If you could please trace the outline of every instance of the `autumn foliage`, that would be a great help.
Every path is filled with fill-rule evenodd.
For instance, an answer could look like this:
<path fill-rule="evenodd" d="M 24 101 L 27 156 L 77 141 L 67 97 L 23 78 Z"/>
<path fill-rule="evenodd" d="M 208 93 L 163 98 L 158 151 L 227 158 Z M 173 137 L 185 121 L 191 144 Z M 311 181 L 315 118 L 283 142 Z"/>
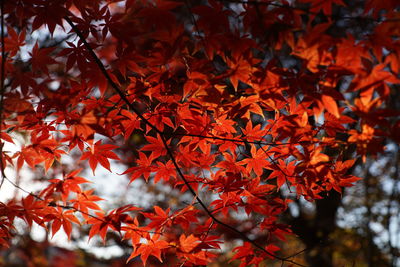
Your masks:
<path fill-rule="evenodd" d="M 116 0 L 2 0 L 1 5 L 2 25 L 1 50 L 1 170 L 4 183 L 12 182 L 4 169 L 41 171 L 46 178 L 40 190 L 33 191 L 22 184 L 13 184 L 28 195 L 0 202 L 0 243 L 6 247 L 17 232 L 15 222 L 18 217 L 29 226 L 37 224 L 54 234 L 62 230 L 70 239 L 73 228 L 87 227 L 89 239 L 99 235 L 106 243 L 108 232 L 115 232 L 132 246 L 130 260 L 139 257 L 145 266 L 150 257 L 166 264 L 167 255 L 176 255 L 167 266 L 207 265 L 227 249 L 223 245 L 227 239 L 235 239 L 232 260 L 239 260 L 243 266 L 275 260 L 294 265 L 299 264 L 279 247 L 291 233 L 290 226 L 280 222 L 279 217 L 288 207 L 292 199 L 302 197 L 309 201 L 320 199 L 333 190 L 339 192 L 360 180 L 349 172 L 357 159 L 363 160 L 368 156 L 377 157 L 385 148 L 385 139 L 400 141 L 399 111 L 387 109 L 387 104 L 398 83 L 400 19 L 398 1 L 363 1 L 356 6 L 345 0 L 252 1 Z M 80 173 L 83 166 L 88 166 L 94 176 L 102 168 L 112 172 L 112 161 L 125 164 L 126 186 L 142 178 L 148 185 L 159 184 L 179 191 L 181 195 L 190 196 L 191 201 L 157 206 L 149 210 L 132 203 L 107 211 L 101 209 L 102 197 Z M 358 37 L 345 29 L 349 23 L 360 23 L 364 20 L 372 22 L 364 35 Z M 25 135 L 25 142 L 15 152 L 2 149 L 6 143 L 17 143 L 17 135 Z M 65 163 L 65 157 L 74 157 L 76 164 Z"/>

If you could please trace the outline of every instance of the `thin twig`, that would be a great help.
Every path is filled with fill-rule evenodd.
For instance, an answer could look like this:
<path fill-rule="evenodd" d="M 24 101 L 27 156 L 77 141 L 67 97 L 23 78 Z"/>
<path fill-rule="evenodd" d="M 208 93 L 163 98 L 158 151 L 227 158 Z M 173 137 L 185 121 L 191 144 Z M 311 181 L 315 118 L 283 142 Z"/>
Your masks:
<path fill-rule="evenodd" d="M 302 253 L 303 253 L 308 250 L 308 248 L 304 248 L 306 249 L 303 249 L 291 255 L 286 257 L 286 259 L 287 259 L 297 256 Z"/>

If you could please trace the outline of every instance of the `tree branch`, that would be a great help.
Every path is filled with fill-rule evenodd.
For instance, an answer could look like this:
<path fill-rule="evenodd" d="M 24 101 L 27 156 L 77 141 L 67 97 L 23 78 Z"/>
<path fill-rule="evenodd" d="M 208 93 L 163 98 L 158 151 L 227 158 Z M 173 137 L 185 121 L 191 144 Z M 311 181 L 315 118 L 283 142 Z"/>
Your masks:
<path fill-rule="evenodd" d="M 141 113 L 128 99 L 125 94 L 111 78 L 108 73 L 105 67 L 85 38 L 79 29 L 75 25 L 70 18 L 66 16 L 64 18 L 78 36 L 99 68 L 102 73 L 116 93 L 117 93 L 126 104 L 143 122 L 160 135 L 164 146 L 179 176 L 186 186 L 190 192 L 201 206 L 208 216 L 216 223 L 224 227 L 242 238 L 243 240 L 248 242 L 268 255 L 278 260 L 291 263 L 300 266 L 304 267 L 306 266 L 291 260 L 277 256 L 273 254 L 268 251 L 262 246 L 257 243 L 242 232 L 231 226 L 221 221 L 214 216 L 207 206 L 198 195 L 185 177 L 180 168 L 174 156 L 172 151 L 169 146 L 163 132 L 145 118 Z"/>

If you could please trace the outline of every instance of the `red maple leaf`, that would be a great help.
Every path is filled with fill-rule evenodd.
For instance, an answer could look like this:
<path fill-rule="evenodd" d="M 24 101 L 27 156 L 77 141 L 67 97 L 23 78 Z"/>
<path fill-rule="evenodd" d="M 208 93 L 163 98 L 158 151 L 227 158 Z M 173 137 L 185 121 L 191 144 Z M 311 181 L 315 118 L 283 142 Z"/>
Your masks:
<path fill-rule="evenodd" d="M 81 160 L 85 160 L 88 159 L 90 167 L 93 170 L 93 176 L 98 163 L 99 163 L 105 168 L 111 172 L 109 159 L 117 160 L 121 160 L 120 159 L 115 153 L 110 150 L 112 150 L 118 147 L 118 146 L 110 144 L 102 144 L 102 140 L 99 140 L 92 146 L 88 148 L 89 151 L 84 152 L 81 157 Z"/>

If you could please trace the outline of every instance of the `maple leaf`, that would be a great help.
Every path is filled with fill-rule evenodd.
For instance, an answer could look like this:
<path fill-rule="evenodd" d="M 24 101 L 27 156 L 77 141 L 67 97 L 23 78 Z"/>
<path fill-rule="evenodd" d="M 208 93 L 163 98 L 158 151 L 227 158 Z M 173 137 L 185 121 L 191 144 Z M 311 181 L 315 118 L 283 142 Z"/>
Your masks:
<path fill-rule="evenodd" d="M 115 231 L 120 232 L 123 228 L 120 226 L 124 223 L 129 223 L 133 221 L 131 217 L 125 213 L 132 211 L 136 211 L 141 209 L 131 205 L 125 205 L 125 206 L 115 209 L 110 212 L 106 215 L 101 212 L 95 212 L 96 216 L 88 216 L 86 222 L 88 224 L 92 224 L 91 228 L 89 232 L 89 239 L 91 239 L 94 235 L 98 234 L 102 238 L 103 242 L 105 242 L 107 231 L 109 228 Z"/>
<path fill-rule="evenodd" d="M 146 217 L 148 218 L 152 221 L 146 226 L 151 229 L 154 228 L 158 228 L 166 226 L 171 226 L 172 222 L 169 215 L 170 209 L 168 209 L 165 211 L 160 208 L 161 207 L 155 206 L 154 205 L 154 209 L 155 213 L 141 213 Z"/>
<path fill-rule="evenodd" d="M 33 222 L 37 223 L 39 225 L 44 226 L 44 223 L 42 219 L 41 220 L 42 215 L 47 213 L 48 211 L 47 203 L 43 201 L 37 199 L 32 195 L 28 195 L 28 196 L 22 199 L 22 206 L 25 211 L 27 211 L 23 214 L 23 218 L 31 228 Z"/>
<path fill-rule="evenodd" d="M 187 237 L 183 234 L 182 234 L 179 239 L 180 244 L 180 248 L 183 252 L 188 253 L 189 253 L 199 245 L 198 241 L 200 239 L 192 235 L 190 235 Z"/>
<path fill-rule="evenodd" d="M 66 14 L 67 10 L 62 6 L 63 2 L 59 0 L 54 1 L 41 1 L 37 3 L 39 4 L 36 9 L 34 9 L 35 13 L 35 17 L 32 23 L 32 29 L 35 30 L 44 24 L 47 25 L 51 34 L 54 32 L 56 25 L 64 26 L 62 22 L 63 18 Z"/>
<path fill-rule="evenodd" d="M 5 39 L 5 44 L 4 44 L 6 52 L 7 51 L 9 51 L 9 55 L 10 57 L 14 57 L 18 52 L 20 48 L 21 47 L 25 45 L 26 31 L 22 30 L 19 35 L 16 32 L 12 27 L 7 27 L 7 32 L 9 36 Z"/>
<path fill-rule="evenodd" d="M 242 131 L 244 137 L 249 141 L 262 141 L 263 137 L 267 134 L 267 130 L 265 129 L 261 129 L 261 124 L 259 124 L 254 127 L 253 128 L 253 123 L 250 121 L 248 121 L 245 128 L 240 130 Z"/>
<path fill-rule="evenodd" d="M 332 62 L 333 57 L 328 48 L 332 46 L 333 42 L 329 36 L 322 34 L 330 27 L 331 23 L 326 23 L 322 24 L 315 26 L 308 36 L 299 39 L 296 44 L 293 48 L 293 54 L 305 60 L 306 66 L 311 72 L 315 73 L 319 71 L 319 66 L 329 66 Z M 318 37 L 320 39 L 317 41 Z"/>
<path fill-rule="evenodd" d="M 159 235 L 154 235 L 151 240 L 147 240 L 148 243 L 144 244 L 144 243 L 140 244 L 139 248 L 135 249 L 130 256 L 127 261 L 128 262 L 132 259 L 139 255 L 140 255 L 142 262 L 145 267 L 148 257 L 151 255 L 155 256 L 160 262 L 163 262 L 161 256 L 161 251 L 169 247 L 169 243 L 167 241 L 163 240 L 158 240 Z"/>
<path fill-rule="evenodd" d="M 248 83 L 251 77 L 251 75 L 253 71 L 253 65 L 251 64 L 246 60 L 242 58 L 239 58 L 235 63 L 235 61 L 227 60 L 227 65 L 231 68 L 230 77 L 231 82 L 235 90 L 236 91 L 237 91 L 239 80 L 245 83 Z"/>
<path fill-rule="evenodd" d="M 139 159 L 136 160 L 136 164 L 139 166 L 130 167 L 120 175 L 127 174 L 131 174 L 130 180 L 130 184 L 132 182 L 139 177 L 142 176 L 145 178 L 146 182 L 148 181 L 150 175 L 154 170 L 155 169 L 152 163 L 154 159 L 152 154 L 150 154 L 148 158 L 145 153 L 141 152 L 139 152 Z"/>
<path fill-rule="evenodd" d="M 67 235 L 69 241 L 71 239 L 72 227 L 72 223 L 74 223 L 80 225 L 80 222 L 78 218 L 74 215 L 74 211 L 73 210 L 69 210 L 63 211 L 61 207 L 57 207 L 56 212 L 44 216 L 43 220 L 46 221 L 50 221 L 53 223 L 51 224 L 52 238 L 58 232 L 62 225 L 64 231 Z"/>
<path fill-rule="evenodd" d="M 216 167 L 225 169 L 227 171 L 235 173 L 241 173 L 246 174 L 246 168 L 241 165 L 236 159 L 237 158 L 235 154 L 228 153 L 224 152 L 223 155 L 225 159 L 225 160 L 219 162 L 216 166 Z"/>
<path fill-rule="evenodd" d="M 239 104 L 239 111 L 244 113 L 243 117 L 250 119 L 251 112 L 255 114 L 257 114 L 263 117 L 264 115 L 261 107 L 259 103 L 260 99 L 259 100 L 259 96 L 253 95 L 252 96 L 246 97 L 242 97 L 238 100 Z"/>
<path fill-rule="evenodd" d="M 379 145 L 379 139 L 374 136 L 375 130 L 374 128 L 367 124 L 363 124 L 361 133 L 358 131 L 353 129 L 349 131 L 350 137 L 348 138 L 348 142 L 357 144 L 357 149 L 360 154 L 361 155 L 364 162 L 366 161 L 366 155 L 369 148 L 373 153 L 377 153 L 383 149 L 383 147 Z M 370 148 L 373 147 L 373 149 Z"/>
<path fill-rule="evenodd" d="M 121 122 L 124 128 L 124 132 L 123 133 L 125 140 L 126 140 L 131 136 L 133 131 L 140 128 L 140 122 L 137 117 L 128 111 L 126 110 L 122 110 L 120 113 L 128 119 Z"/>
<path fill-rule="evenodd" d="M 234 127 L 235 123 L 234 120 L 232 120 L 228 118 L 228 114 L 225 114 L 221 116 L 216 118 L 215 119 L 215 123 L 213 126 L 213 131 L 214 131 L 218 134 L 232 133 L 236 133 L 236 129 Z"/>
<path fill-rule="evenodd" d="M 43 161 L 43 159 L 40 155 L 32 146 L 27 146 L 29 147 L 22 147 L 21 152 L 17 152 L 13 157 L 18 156 L 17 164 L 17 168 L 21 170 L 22 166 L 24 163 L 25 162 L 33 169 L 34 169 L 36 164 L 38 164 Z"/>
<path fill-rule="evenodd" d="M 262 149 L 261 148 L 257 150 L 255 146 L 253 145 L 252 144 L 251 151 L 251 157 L 243 159 L 241 162 L 242 165 L 246 166 L 246 169 L 249 171 L 253 170 L 254 172 L 257 176 L 261 176 L 263 172 L 263 169 L 269 166 L 269 163 L 267 159 L 268 152 L 265 152 L 266 148 Z"/>
<path fill-rule="evenodd" d="M 31 53 L 29 53 L 31 56 L 30 62 L 32 66 L 33 71 L 39 71 L 39 70 L 48 75 L 48 69 L 47 65 L 56 64 L 58 63 L 54 58 L 50 56 L 52 51 L 56 48 L 52 47 L 46 48 L 40 48 L 39 49 L 38 44 L 37 42 L 33 48 Z"/>
<path fill-rule="evenodd" d="M 87 224 L 91 224 L 92 226 L 89 232 L 89 241 L 94 235 L 99 234 L 103 241 L 104 243 L 106 235 L 108 227 L 112 227 L 112 223 L 110 221 L 109 217 L 105 216 L 103 213 L 97 212 L 95 213 L 97 217 L 92 217 L 88 218 L 86 222 Z"/>
<path fill-rule="evenodd" d="M 49 181 L 51 184 L 40 193 L 39 196 L 46 198 L 50 198 L 53 194 L 57 192 L 61 193 L 61 197 L 64 202 L 66 201 L 68 197 L 70 192 L 80 193 L 81 189 L 79 185 L 85 183 L 89 183 L 89 181 L 82 177 L 76 176 L 81 170 L 82 169 L 78 169 L 78 170 L 73 171 L 66 175 L 63 180 L 59 179 L 50 179 Z"/>
<path fill-rule="evenodd" d="M 389 89 L 387 83 L 396 83 L 400 81 L 391 73 L 384 69 L 386 67 L 383 63 L 375 66 L 365 75 L 361 74 L 356 77 L 353 82 L 349 90 L 350 91 L 360 90 L 361 101 L 366 104 L 372 100 L 373 92 L 377 91 L 383 96 L 381 97 L 386 97 L 389 93 Z"/>
<path fill-rule="evenodd" d="M 269 174 L 268 179 L 272 179 L 276 178 L 277 182 L 277 189 L 278 189 L 287 182 L 288 179 L 293 180 L 290 178 L 293 178 L 295 173 L 295 162 L 293 161 L 286 164 L 283 160 L 279 159 L 278 160 L 274 162 L 276 163 L 270 165 L 268 169 L 274 170 Z"/>
<path fill-rule="evenodd" d="M 166 164 L 165 162 L 165 164 L 159 161 L 157 161 L 157 164 L 158 166 L 154 168 L 155 174 L 154 179 L 154 183 L 156 183 L 161 179 L 162 179 L 166 182 L 168 182 L 170 178 L 176 178 L 177 176 L 175 167 L 170 159 Z"/>
<path fill-rule="evenodd" d="M 194 71 L 192 72 L 188 71 L 187 73 L 188 79 L 185 84 L 183 88 L 183 97 L 187 97 L 190 95 L 194 94 L 199 91 L 201 92 L 201 91 L 209 86 L 208 76 L 204 74 L 199 72 Z"/>
<path fill-rule="evenodd" d="M 66 42 L 69 46 L 68 48 L 64 48 L 58 55 L 60 57 L 68 56 L 67 59 L 66 65 L 66 69 L 67 71 L 71 69 L 74 65 L 76 63 L 79 69 L 83 71 L 86 68 L 87 64 L 86 58 L 88 58 L 87 52 L 83 44 L 79 43 L 77 45 L 71 42 Z"/>
<path fill-rule="evenodd" d="M 94 190 L 92 190 L 94 189 L 88 190 L 82 191 L 77 193 L 77 198 L 69 200 L 73 203 L 73 207 L 82 212 L 82 215 L 86 218 L 84 219 L 88 219 L 88 209 L 97 210 L 101 210 L 101 208 L 95 202 L 103 200 L 103 199 L 95 195 L 93 195 Z"/>
<path fill-rule="evenodd" d="M 157 138 L 155 138 L 150 136 L 146 136 L 147 141 L 151 144 L 149 144 L 145 145 L 142 149 L 144 151 L 151 151 L 152 153 L 152 158 L 155 159 L 161 156 L 163 156 L 167 154 L 167 150 L 160 136 L 158 134 Z M 170 142 L 171 141 L 168 142 L 167 140 L 167 146 Z"/>
<path fill-rule="evenodd" d="M 88 148 L 89 151 L 83 153 L 80 160 L 84 160 L 88 159 L 90 167 L 93 170 L 93 176 L 98 163 L 99 163 L 105 168 L 111 172 L 109 159 L 117 160 L 121 159 L 113 152 L 110 150 L 117 148 L 118 146 L 110 144 L 102 144 L 102 140 L 98 140 L 93 146 Z"/>
<path fill-rule="evenodd" d="M 346 39 L 342 39 L 340 43 L 336 45 L 335 64 L 337 68 L 343 68 L 348 69 L 355 73 L 360 73 L 363 68 L 363 58 L 368 58 L 370 57 L 366 48 L 360 44 L 356 44 L 354 36 L 349 34 Z M 354 57 L 355 54 L 359 55 L 359 57 Z"/>

